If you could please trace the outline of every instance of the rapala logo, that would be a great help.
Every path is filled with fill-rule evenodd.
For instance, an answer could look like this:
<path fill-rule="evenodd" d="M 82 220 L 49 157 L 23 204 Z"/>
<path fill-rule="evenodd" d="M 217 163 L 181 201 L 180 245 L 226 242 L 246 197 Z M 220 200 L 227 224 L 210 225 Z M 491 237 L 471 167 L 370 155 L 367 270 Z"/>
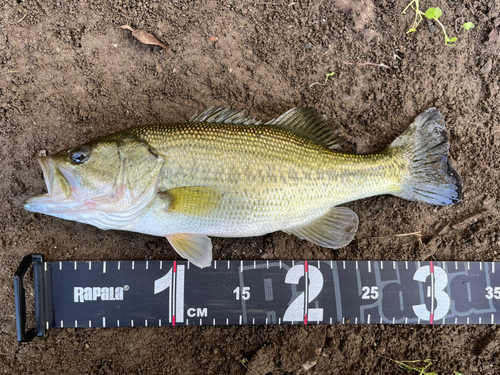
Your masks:
<path fill-rule="evenodd" d="M 125 290 L 126 292 L 129 288 L 127 284 L 123 287 L 74 287 L 74 303 L 80 302 L 82 303 L 86 301 L 96 301 L 99 299 L 103 301 L 108 301 L 123 300 Z"/>

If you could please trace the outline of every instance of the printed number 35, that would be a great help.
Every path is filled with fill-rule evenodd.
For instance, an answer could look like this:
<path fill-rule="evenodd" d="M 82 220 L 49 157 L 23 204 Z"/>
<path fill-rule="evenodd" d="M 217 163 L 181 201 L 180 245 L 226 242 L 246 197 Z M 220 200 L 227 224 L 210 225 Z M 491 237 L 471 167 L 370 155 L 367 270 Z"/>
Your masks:
<path fill-rule="evenodd" d="M 492 299 L 494 298 L 496 299 L 500 299 L 500 287 L 495 287 L 494 289 L 491 287 L 486 287 L 486 290 L 488 294 L 484 296 L 488 299 Z"/>

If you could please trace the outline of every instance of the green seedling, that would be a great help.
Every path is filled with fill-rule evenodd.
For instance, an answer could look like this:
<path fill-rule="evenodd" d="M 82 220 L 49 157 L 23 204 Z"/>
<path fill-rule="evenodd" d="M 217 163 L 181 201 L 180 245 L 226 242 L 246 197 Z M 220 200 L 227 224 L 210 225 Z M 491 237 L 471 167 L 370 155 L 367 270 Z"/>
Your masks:
<path fill-rule="evenodd" d="M 449 46 L 453 46 L 457 40 L 457 37 L 449 38 L 447 34 L 444 26 L 439 20 L 442 14 L 441 9 L 437 7 L 435 8 L 430 8 L 425 12 L 421 12 L 419 5 L 419 0 L 412 0 L 403 11 L 403 14 L 406 14 L 406 11 L 411 7 L 415 12 L 415 17 L 414 22 L 411 28 L 407 32 L 407 34 L 416 31 L 424 16 L 428 19 L 436 21 L 439 24 L 443 31 L 445 36 L 445 44 Z"/>
<path fill-rule="evenodd" d="M 388 359 L 394 362 L 400 366 L 402 368 L 408 371 L 409 372 L 414 371 L 419 375 L 438 375 L 434 372 L 426 372 L 427 368 L 431 366 L 432 364 L 431 360 L 427 359 L 423 360 L 405 361 L 399 361 L 391 359 L 386 357 Z M 425 366 L 421 367 L 414 367 L 413 363 L 414 364 L 423 363 L 421 362 L 425 363 Z"/>
<path fill-rule="evenodd" d="M 444 25 L 438 20 L 441 15 L 442 15 L 442 11 L 438 8 L 429 8 L 425 13 L 425 15 L 428 19 L 435 20 L 441 27 L 444 33 L 445 37 L 445 44 L 448 45 L 454 45 L 457 39 L 457 37 L 449 38 L 446 32 Z"/>
<path fill-rule="evenodd" d="M 240 360 L 241 364 L 247 369 L 248 369 L 247 364 L 248 366 L 249 360 L 246 358 L 244 358 Z"/>
<path fill-rule="evenodd" d="M 407 371 L 410 372 L 414 371 L 415 372 L 419 375 L 438 375 L 434 372 L 426 372 L 427 368 L 431 366 L 432 364 L 431 360 L 429 359 L 422 360 L 406 361 L 398 361 L 387 357 L 383 357 L 385 358 L 396 363 L 397 364 L 402 368 Z M 425 364 L 425 366 L 418 367 L 414 367 L 413 363 L 414 364 L 418 364 L 421 363 Z M 463 375 L 462 373 L 455 371 L 454 370 L 454 375 Z"/>
<path fill-rule="evenodd" d="M 419 0 L 412 0 L 403 11 L 404 15 L 410 6 L 415 12 L 415 17 L 414 22 L 411 29 L 408 30 L 407 33 L 416 32 L 418 26 L 423 19 L 422 14 L 425 14 L 419 10 Z"/>
<path fill-rule="evenodd" d="M 320 85 L 325 86 L 327 84 L 328 78 L 333 76 L 335 73 L 336 72 L 331 72 L 327 74 L 326 73 L 326 77 L 324 83 L 316 82 L 312 83 L 309 87 L 311 87 L 315 85 Z"/>
<path fill-rule="evenodd" d="M 471 22 L 467 22 L 465 23 L 461 26 L 461 27 L 465 29 L 465 30 L 469 30 L 475 27 L 475 25 Z"/>

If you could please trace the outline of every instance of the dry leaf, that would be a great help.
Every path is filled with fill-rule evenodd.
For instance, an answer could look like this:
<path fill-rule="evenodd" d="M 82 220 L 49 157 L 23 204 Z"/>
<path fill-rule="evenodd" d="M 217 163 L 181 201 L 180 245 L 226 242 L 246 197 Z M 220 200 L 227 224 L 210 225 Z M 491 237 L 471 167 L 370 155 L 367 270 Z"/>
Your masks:
<path fill-rule="evenodd" d="M 481 74 L 483 75 L 487 75 L 491 72 L 492 68 L 492 62 L 493 64 L 492 58 L 491 58 L 487 60 L 487 61 L 481 69 Z"/>
<path fill-rule="evenodd" d="M 126 29 L 132 31 L 132 35 L 136 38 L 141 42 L 145 44 L 154 45 L 156 45 L 164 48 L 167 49 L 168 47 L 151 34 L 145 31 L 141 30 L 135 30 L 131 27 L 128 25 L 124 25 L 120 28 Z"/>
<path fill-rule="evenodd" d="M 496 43 L 499 37 L 499 34 L 497 30 L 493 28 L 489 35 L 489 42 L 492 43 Z"/>

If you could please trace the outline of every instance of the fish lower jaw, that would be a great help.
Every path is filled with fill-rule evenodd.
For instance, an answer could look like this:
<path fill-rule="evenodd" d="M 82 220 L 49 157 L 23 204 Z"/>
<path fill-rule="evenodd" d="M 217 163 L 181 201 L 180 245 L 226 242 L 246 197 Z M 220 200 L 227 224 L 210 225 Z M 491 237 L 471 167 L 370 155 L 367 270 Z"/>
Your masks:
<path fill-rule="evenodd" d="M 42 195 L 28 199 L 24 204 L 24 209 L 30 212 L 40 213 L 49 215 L 54 216 L 57 214 L 73 212 L 77 208 L 78 204 L 74 200 L 69 200 L 64 197 L 57 196 L 55 197 L 47 193 L 47 194 Z"/>

